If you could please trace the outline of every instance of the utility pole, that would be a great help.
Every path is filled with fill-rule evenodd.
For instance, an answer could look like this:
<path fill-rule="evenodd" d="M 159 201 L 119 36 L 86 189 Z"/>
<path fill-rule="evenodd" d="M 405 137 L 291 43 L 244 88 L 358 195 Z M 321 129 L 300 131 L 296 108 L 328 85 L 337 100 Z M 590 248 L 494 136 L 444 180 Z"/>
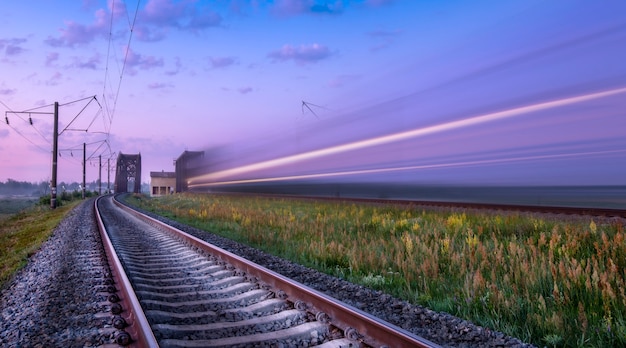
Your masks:
<path fill-rule="evenodd" d="M 58 109 L 59 105 L 57 101 L 54 104 L 54 115 L 53 138 L 52 177 L 51 182 L 51 198 L 50 205 L 51 209 L 56 209 L 57 187 L 57 177 L 58 143 Z"/>
<path fill-rule="evenodd" d="M 99 185 L 99 195 L 103 194 L 102 193 L 101 190 L 102 192 L 101 174 L 102 166 L 101 155 L 99 155 L 99 177 L 98 181 Z"/>
<path fill-rule="evenodd" d="M 111 158 L 107 159 L 107 163 L 108 167 L 107 172 L 107 194 L 110 194 L 110 159 Z"/>
<path fill-rule="evenodd" d="M 85 195 L 86 189 L 86 143 L 84 143 L 83 146 L 83 171 L 82 190 L 82 199 L 85 199 L 86 193 Z"/>

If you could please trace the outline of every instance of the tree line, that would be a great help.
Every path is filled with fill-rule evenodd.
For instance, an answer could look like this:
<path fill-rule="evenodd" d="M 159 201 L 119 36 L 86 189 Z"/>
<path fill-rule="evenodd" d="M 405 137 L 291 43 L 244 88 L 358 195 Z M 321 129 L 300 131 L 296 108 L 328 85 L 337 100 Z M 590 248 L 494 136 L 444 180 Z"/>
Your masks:
<path fill-rule="evenodd" d="M 38 183 L 23 181 L 19 181 L 9 178 L 4 182 L 0 182 L 0 195 L 17 195 L 32 196 L 36 197 L 50 194 L 50 182 L 42 181 Z M 82 190 L 82 185 L 76 182 L 69 183 L 61 182 L 57 186 L 57 193 L 80 191 Z M 86 183 L 86 191 L 99 191 L 99 186 L 97 181 L 94 181 Z M 103 192 L 106 191 L 107 185 L 103 181 L 102 186 Z M 113 188 L 113 184 L 111 183 L 110 187 Z"/>

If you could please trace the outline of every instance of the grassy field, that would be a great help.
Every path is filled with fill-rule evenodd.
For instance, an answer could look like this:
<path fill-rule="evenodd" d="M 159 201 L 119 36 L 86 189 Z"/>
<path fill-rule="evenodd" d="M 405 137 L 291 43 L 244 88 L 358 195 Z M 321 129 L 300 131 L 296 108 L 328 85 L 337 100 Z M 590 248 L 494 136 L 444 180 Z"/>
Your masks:
<path fill-rule="evenodd" d="M 37 251 L 43 242 L 48 239 L 52 232 L 69 210 L 81 201 L 73 201 L 53 210 L 46 206 L 36 205 L 29 204 L 27 208 L 8 214 L 0 218 L 0 288 L 2 288 L 15 272 L 26 264 L 28 258 Z M 10 211 L 6 206 L 7 204 L 17 207 L 20 203 L 2 200 L 2 212 Z"/>
<path fill-rule="evenodd" d="M 7 218 L 12 215 L 19 212 L 24 209 L 34 206 L 38 201 L 39 199 L 35 197 L 6 197 L 0 196 L 0 221 Z"/>
<path fill-rule="evenodd" d="M 141 207 L 267 251 L 271 253 L 323 271 L 394 295 L 439 311 L 445 311 L 487 327 L 509 334 L 536 345 L 553 347 L 626 346 L 626 245 L 623 225 L 616 223 L 602 223 L 587 219 L 554 220 L 520 213 L 472 213 L 439 209 L 425 209 L 414 206 L 389 206 L 340 202 L 217 195 L 196 195 L 184 194 L 154 199 L 137 196 L 130 200 Z"/>

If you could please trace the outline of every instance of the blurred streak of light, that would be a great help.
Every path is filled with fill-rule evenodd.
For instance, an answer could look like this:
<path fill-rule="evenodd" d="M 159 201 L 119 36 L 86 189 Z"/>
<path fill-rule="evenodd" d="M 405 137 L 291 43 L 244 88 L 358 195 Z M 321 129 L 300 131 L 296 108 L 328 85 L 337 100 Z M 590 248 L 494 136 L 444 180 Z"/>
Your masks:
<path fill-rule="evenodd" d="M 609 150 L 605 151 L 585 152 L 562 154 L 528 156 L 500 159 L 469 161 L 438 164 L 430 164 L 411 166 L 388 168 L 384 168 L 323 173 L 288 176 L 265 178 L 236 180 L 230 181 L 195 184 L 189 184 L 189 188 L 194 188 L 242 184 L 272 182 L 291 180 L 316 179 L 332 177 L 355 175 L 375 174 L 404 171 L 446 168 L 454 167 L 473 166 L 487 165 L 516 162 L 539 160 L 567 158 L 588 156 L 612 154 L 622 153 L 626 153 L 626 150 Z"/>
<path fill-rule="evenodd" d="M 188 181 L 190 186 L 200 181 L 214 181 L 231 176 L 297 162 L 364 148 L 381 145 L 435 133 L 466 127 L 534 112 L 606 97 L 626 92 L 626 87 L 618 88 L 545 102 L 524 106 L 449 122 L 373 138 L 330 147 L 252 164 L 193 177 Z"/>

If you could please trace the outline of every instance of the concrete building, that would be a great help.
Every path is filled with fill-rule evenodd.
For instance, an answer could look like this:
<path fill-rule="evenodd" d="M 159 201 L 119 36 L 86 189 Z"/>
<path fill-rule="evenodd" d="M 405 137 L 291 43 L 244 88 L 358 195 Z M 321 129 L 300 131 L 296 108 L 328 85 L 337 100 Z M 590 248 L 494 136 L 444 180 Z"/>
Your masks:
<path fill-rule="evenodd" d="M 189 178 L 202 173 L 202 161 L 204 157 L 204 151 L 185 151 L 175 160 L 176 182 L 175 190 L 177 193 L 188 191 L 188 187 L 187 182 Z"/>
<path fill-rule="evenodd" d="M 162 171 L 160 172 L 150 172 L 151 184 L 151 197 L 162 196 L 172 194 L 174 193 L 176 185 L 176 172 L 166 172 Z"/>

